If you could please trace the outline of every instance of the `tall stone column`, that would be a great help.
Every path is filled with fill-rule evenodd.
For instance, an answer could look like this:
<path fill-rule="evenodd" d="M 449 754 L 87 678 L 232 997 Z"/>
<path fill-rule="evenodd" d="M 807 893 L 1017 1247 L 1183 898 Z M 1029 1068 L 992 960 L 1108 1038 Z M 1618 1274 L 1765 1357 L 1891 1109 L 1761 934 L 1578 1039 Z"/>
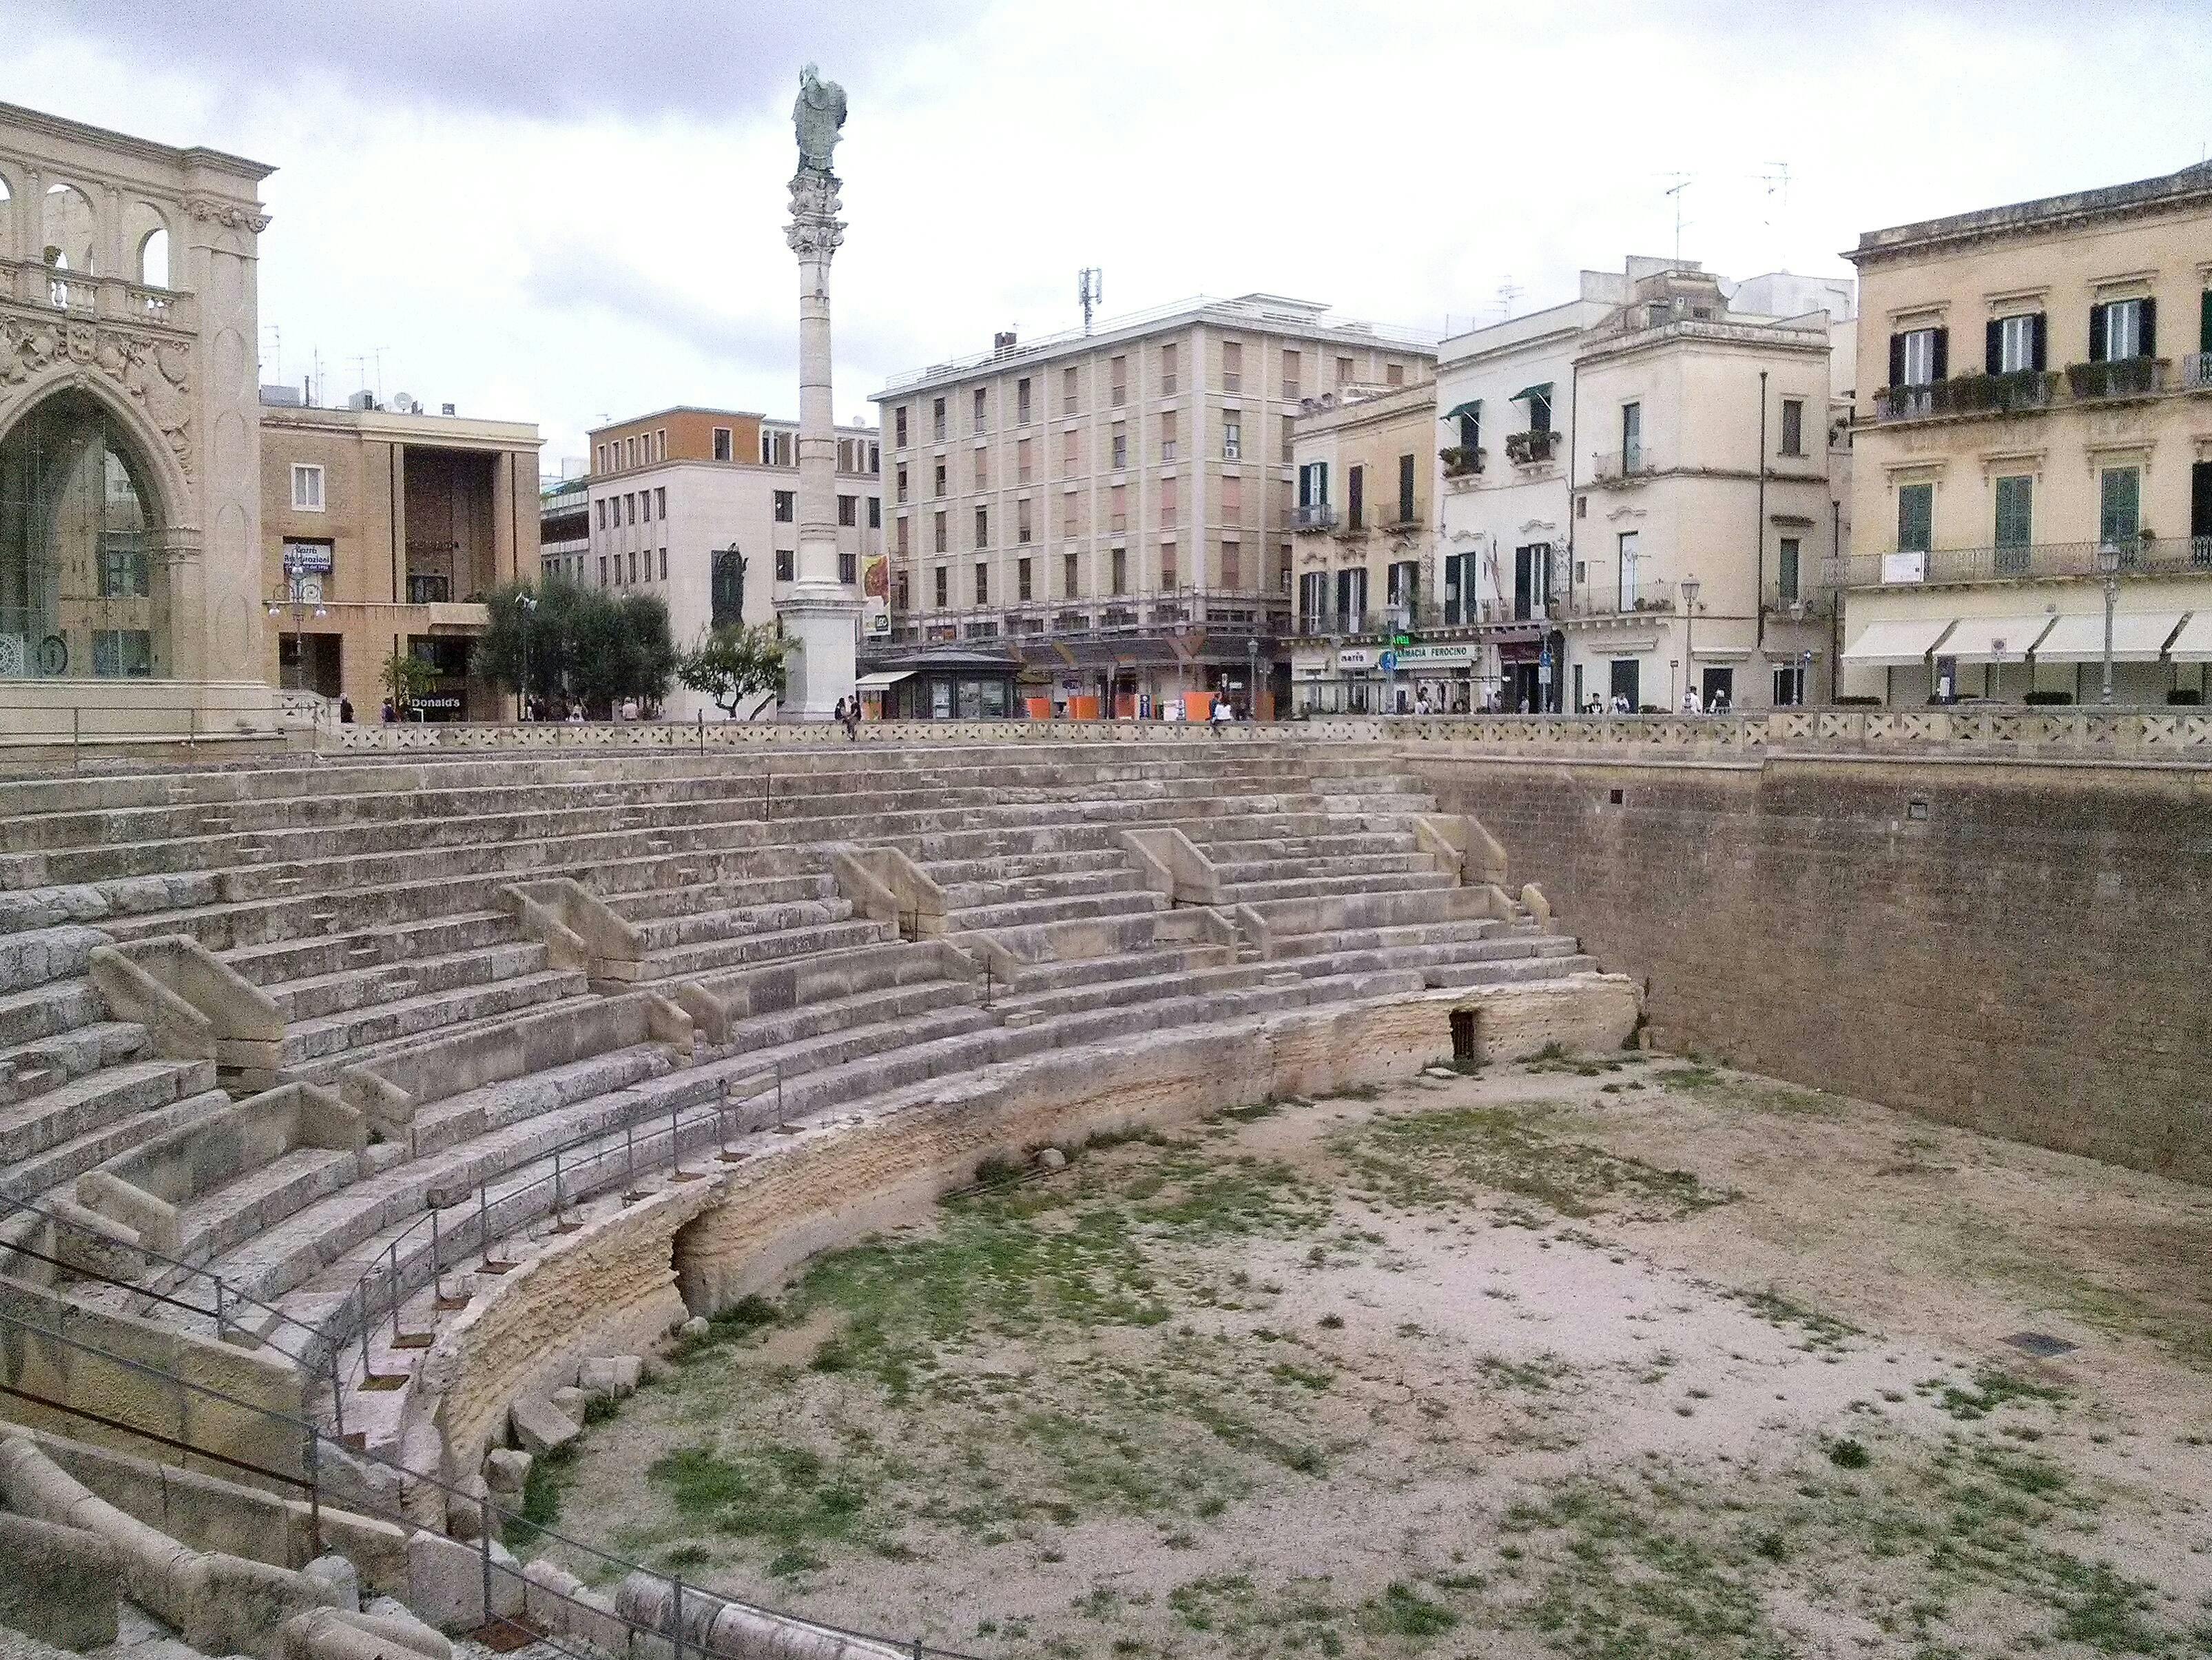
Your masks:
<path fill-rule="evenodd" d="M 862 606 L 858 587 L 841 581 L 836 512 L 836 444 L 832 392 L 830 269 L 845 228 L 837 216 L 841 184 L 828 163 L 844 113 L 843 94 L 832 83 L 821 83 L 811 64 L 803 76 L 795 118 L 801 161 L 790 185 L 793 220 L 786 235 L 799 267 L 799 412 L 795 581 L 779 588 L 775 605 L 787 635 L 796 641 L 781 714 L 787 719 L 827 720 L 838 702 L 854 695 L 858 623 Z"/>

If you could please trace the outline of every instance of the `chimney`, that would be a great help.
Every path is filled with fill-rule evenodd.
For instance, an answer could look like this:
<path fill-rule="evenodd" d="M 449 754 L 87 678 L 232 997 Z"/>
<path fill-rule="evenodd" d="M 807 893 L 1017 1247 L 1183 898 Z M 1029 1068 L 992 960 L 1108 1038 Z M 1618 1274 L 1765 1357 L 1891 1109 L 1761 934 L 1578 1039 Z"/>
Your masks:
<path fill-rule="evenodd" d="M 1016 344 L 1017 337 L 1015 331 L 1009 330 L 994 332 L 993 350 L 994 356 L 1002 356 L 1012 350 Z"/>

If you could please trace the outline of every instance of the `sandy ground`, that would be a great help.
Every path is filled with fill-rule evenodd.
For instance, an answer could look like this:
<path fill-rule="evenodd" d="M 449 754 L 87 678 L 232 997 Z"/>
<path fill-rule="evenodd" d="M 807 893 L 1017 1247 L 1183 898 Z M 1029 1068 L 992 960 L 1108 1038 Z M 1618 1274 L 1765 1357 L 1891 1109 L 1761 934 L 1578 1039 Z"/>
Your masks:
<path fill-rule="evenodd" d="M 1676 1060 L 1555 1057 L 1350 1099 L 1272 1104 L 1158 1141 L 1083 1149 L 1064 1171 L 945 1205 L 913 1226 L 823 1261 L 669 1366 L 556 1473 L 562 1522 L 699 1584 L 856 1627 L 988 1655 L 1238 1657 L 1286 1652 L 1535 1657 L 2212 1654 L 2212 1194 Z M 2076 1347 L 2040 1359 L 2004 1341 L 2029 1331 Z"/>

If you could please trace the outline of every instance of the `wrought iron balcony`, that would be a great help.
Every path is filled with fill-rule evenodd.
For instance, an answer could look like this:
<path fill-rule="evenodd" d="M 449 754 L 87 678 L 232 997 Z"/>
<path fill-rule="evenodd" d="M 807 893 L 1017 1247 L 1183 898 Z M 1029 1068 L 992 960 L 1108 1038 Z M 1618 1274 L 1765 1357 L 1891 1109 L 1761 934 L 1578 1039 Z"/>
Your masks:
<path fill-rule="evenodd" d="M 2065 374 L 2074 398 L 2082 401 L 2103 401 L 2152 395 L 2166 388 L 2166 359 L 2136 357 L 2119 361 L 2069 365 Z"/>
<path fill-rule="evenodd" d="M 2197 391 L 2212 390 L 2212 351 L 2191 355 L 2183 358 L 2181 377 L 2183 386 L 2189 390 Z"/>
<path fill-rule="evenodd" d="M 1639 579 L 1624 587 L 1599 588 L 1586 585 L 1578 587 L 1565 596 L 1565 613 L 1575 617 L 1606 617 L 1672 612 L 1677 608 L 1674 585 L 1669 581 Z"/>
<path fill-rule="evenodd" d="M 1338 520 L 1337 510 L 1328 503 L 1298 504 L 1294 509 L 1293 530 L 1300 533 L 1310 533 L 1331 531 L 1336 527 Z"/>
<path fill-rule="evenodd" d="M 2053 578 L 2094 578 L 2102 575 L 2098 565 L 2099 542 L 2073 542 L 1849 556 L 1824 561 L 1824 581 L 1830 586 L 1856 588 L 1911 587 Z M 2130 575 L 2212 575 L 2212 536 L 2191 538 L 2131 538 L 2119 544 L 2121 574 Z"/>
<path fill-rule="evenodd" d="M 1592 479 L 1599 483 L 1619 482 L 1646 477 L 1657 470 L 1658 463 L 1653 448 L 1647 444 L 1620 451 L 1599 453 L 1593 456 Z"/>
<path fill-rule="evenodd" d="M 1443 463 L 1443 475 L 1448 480 L 1481 474 L 1487 452 L 1479 446 L 1451 446 L 1442 448 L 1439 453 Z"/>

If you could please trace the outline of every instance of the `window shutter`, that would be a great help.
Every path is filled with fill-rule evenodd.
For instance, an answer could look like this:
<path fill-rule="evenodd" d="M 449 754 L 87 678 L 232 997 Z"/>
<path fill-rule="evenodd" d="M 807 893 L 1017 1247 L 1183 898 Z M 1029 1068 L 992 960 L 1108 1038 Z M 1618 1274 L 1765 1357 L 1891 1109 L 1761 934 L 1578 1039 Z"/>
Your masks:
<path fill-rule="evenodd" d="M 2106 307 L 2100 304 L 2093 304 L 2089 312 L 2089 362 L 2100 362 L 2105 361 L 2105 319 Z"/>
<path fill-rule="evenodd" d="M 1894 387 L 1901 386 L 1904 379 L 1905 342 L 1902 334 L 1892 333 L 1889 344 L 1888 386 Z"/>
<path fill-rule="evenodd" d="M 2033 316 L 2032 332 L 2032 366 L 2037 372 L 2047 369 L 2047 314 L 2039 312 Z"/>
<path fill-rule="evenodd" d="M 2212 289 L 2206 289 L 2200 297 L 2200 328 L 2199 348 L 2201 352 L 2212 353 Z"/>
<path fill-rule="evenodd" d="M 2002 356 L 2003 326 L 2002 319 L 1991 319 L 1985 324 L 1985 373 L 1994 375 L 2002 372 L 2003 368 Z"/>
<path fill-rule="evenodd" d="M 1933 330 L 1932 368 L 1932 380 L 1940 383 L 1948 377 L 1948 327 L 1940 327 Z"/>
<path fill-rule="evenodd" d="M 2156 319 L 2156 302 L 2154 298 L 2146 297 L 2140 301 L 2140 326 L 2139 355 L 2144 357 L 2154 357 L 2157 354 L 2155 325 Z"/>

